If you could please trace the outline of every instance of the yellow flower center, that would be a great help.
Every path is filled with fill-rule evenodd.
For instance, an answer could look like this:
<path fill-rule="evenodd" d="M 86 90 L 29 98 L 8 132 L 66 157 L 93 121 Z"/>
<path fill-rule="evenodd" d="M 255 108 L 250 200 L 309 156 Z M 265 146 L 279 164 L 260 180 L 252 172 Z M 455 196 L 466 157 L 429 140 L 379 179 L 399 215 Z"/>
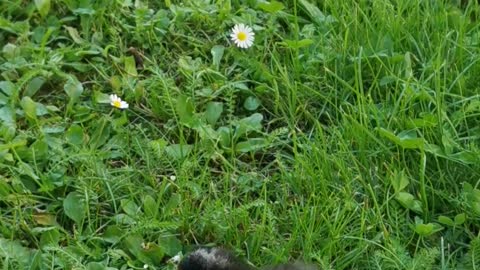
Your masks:
<path fill-rule="evenodd" d="M 247 38 L 247 34 L 244 32 L 239 32 L 237 35 L 238 40 L 243 41 L 245 41 Z"/>
<path fill-rule="evenodd" d="M 121 106 L 121 101 L 117 100 L 113 101 L 112 105 L 115 107 L 120 108 Z"/>

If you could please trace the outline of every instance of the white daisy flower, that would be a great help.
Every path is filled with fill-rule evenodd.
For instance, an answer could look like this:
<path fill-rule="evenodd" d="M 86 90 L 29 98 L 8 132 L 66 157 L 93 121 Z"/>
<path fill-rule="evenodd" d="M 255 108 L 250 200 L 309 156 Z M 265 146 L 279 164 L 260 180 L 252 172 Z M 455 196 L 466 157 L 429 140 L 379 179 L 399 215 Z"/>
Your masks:
<path fill-rule="evenodd" d="M 108 97 L 110 97 L 110 104 L 114 107 L 121 109 L 127 109 L 129 106 L 127 102 L 120 100 L 122 99 L 115 94 L 112 94 Z"/>
<path fill-rule="evenodd" d="M 254 35 L 255 35 L 251 27 L 247 26 L 243 24 L 238 24 L 236 25 L 235 25 L 230 36 L 232 41 L 239 47 L 242 48 L 248 48 L 252 46 L 253 44 L 254 39 Z"/>
<path fill-rule="evenodd" d="M 176 180 L 176 176 L 174 175 L 172 175 L 169 177 L 171 181 L 175 181 Z"/>

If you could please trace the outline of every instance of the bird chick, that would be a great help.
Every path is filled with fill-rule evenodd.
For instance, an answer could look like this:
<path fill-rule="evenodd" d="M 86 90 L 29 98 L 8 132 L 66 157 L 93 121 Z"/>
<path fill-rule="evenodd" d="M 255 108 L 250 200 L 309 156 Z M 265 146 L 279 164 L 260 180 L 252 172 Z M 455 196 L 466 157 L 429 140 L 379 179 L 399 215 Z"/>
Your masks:
<path fill-rule="evenodd" d="M 179 270 L 253 270 L 250 266 L 235 256 L 229 251 L 221 248 L 199 248 L 183 258 L 178 267 Z"/>
<path fill-rule="evenodd" d="M 254 268 L 235 256 L 232 252 L 221 248 L 200 248 L 194 251 L 182 259 L 178 266 L 178 270 L 254 270 Z M 316 267 L 310 265 L 306 265 L 302 263 L 294 263 L 292 264 L 283 264 L 265 268 L 267 270 L 316 270 Z"/>

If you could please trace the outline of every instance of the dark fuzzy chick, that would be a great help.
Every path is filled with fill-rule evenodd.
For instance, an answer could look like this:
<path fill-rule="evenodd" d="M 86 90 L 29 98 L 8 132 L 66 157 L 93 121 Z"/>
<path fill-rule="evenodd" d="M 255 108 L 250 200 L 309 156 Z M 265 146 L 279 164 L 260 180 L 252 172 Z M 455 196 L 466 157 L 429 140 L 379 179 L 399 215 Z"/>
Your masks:
<path fill-rule="evenodd" d="M 251 267 L 239 259 L 230 252 L 224 249 L 218 248 L 199 248 L 191 253 L 182 260 L 178 266 L 179 270 L 253 270 Z"/>
<path fill-rule="evenodd" d="M 254 268 L 248 265 L 230 252 L 230 251 L 220 248 L 199 248 L 188 255 L 181 261 L 178 267 L 179 270 L 254 270 Z M 314 266 L 297 263 L 292 264 L 284 264 L 266 268 L 268 270 L 317 270 Z"/>

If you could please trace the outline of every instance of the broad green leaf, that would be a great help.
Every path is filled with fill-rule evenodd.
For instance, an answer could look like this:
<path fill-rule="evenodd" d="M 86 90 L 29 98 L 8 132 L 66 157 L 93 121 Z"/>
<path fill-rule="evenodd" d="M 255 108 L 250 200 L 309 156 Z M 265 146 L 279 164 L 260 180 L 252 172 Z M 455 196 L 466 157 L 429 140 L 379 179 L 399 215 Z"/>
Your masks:
<path fill-rule="evenodd" d="M 145 195 L 143 201 L 143 209 L 147 218 L 154 218 L 156 217 L 158 212 L 158 208 L 159 208 L 155 200 L 152 196 L 148 195 Z"/>
<path fill-rule="evenodd" d="M 36 224 L 38 224 L 46 226 L 53 226 L 57 225 L 56 219 L 55 215 L 50 214 L 46 213 L 37 213 L 32 216 Z"/>
<path fill-rule="evenodd" d="M 408 178 L 403 170 L 400 172 L 394 171 L 394 174 L 391 178 L 392 185 L 395 191 L 395 193 L 398 193 L 408 186 L 409 182 Z"/>
<path fill-rule="evenodd" d="M 446 155 L 442 148 L 443 147 L 438 146 L 438 145 L 426 143 L 424 147 L 426 148 L 424 150 L 428 153 L 435 155 L 435 156 L 446 157 Z"/>
<path fill-rule="evenodd" d="M 146 245 L 146 246 L 142 251 L 142 255 L 149 259 L 147 260 L 141 260 L 145 263 L 153 265 L 160 265 L 165 254 L 162 248 L 156 244 L 154 243 L 150 243 Z"/>
<path fill-rule="evenodd" d="M 259 113 L 255 113 L 250 116 L 242 119 L 238 121 L 238 124 L 235 131 L 235 138 L 239 138 L 247 133 L 251 131 L 257 131 L 261 130 L 262 126 L 261 123 L 263 119 L 263 115 Z"/>
<path fill-rule="evenodd" d="M 36 114 L 37 116 L 41 116 L 49 114 L 49 112 L 46 106 L 41 103 L 36 102 Z"/>
<path fill-rule="evenodd" d="M 464 213 L 460 213 L 462 214 L 457 214 L 454 219 L 455 225 L 457 226 L 461 225 L 465 222 L 466 218 L 466 214 Z"/>
<path fill-rule="evenodd" d="M 5 94 L 8 96 L 11 96 L 15 91 L 16 93 L 16 85 L 9 81 L 0 81 L 0 90 Z"/>
<path fill-rule="evenodd" d="M 284 5 L 280 2 L 275 1 L 271 1 L 269 2 L 263 2 L 258 4 L 258 7 L 265 11 L 270 13 L 274 13 L 284 9 Z"/>
<path fill-rule="evenodd" d="M 114 244 L 118 243 L 125 235 L 125 231 L 122 230 L 119 226 L 115 225 L 112 225 L 108 226 L 102 236 L 102 239 L 109 243 Z"/>
<path fill-rule="evenodd" d="M 90 56 L 99 55 L 102 53 L 98 50 L 78 50 L 80 51 L 76 51 L 75 54 L 77 56 Z M 80 63 L 74 63 L 79 67 L 83 65 Z M 81 68 L 78 70 L 82 71 L 86 71 Z"/>
<path fill-rule="evenodd" d="M 4 105 L 8 103 L 10 99 L 9 97 L 4 94 L 0 91 L 0 105 Z"/>
<path fill-rule="evenodd" d="M 120 224 L 128 225 L 132 225 L 137 223 L 137 221 L 128 215 L 126 214 L 121 213 L 121 214 L 114 215 L 112 219 L 115 223 Z"/>
<path fill-rule="evenodd" d="M 9 144 L 4 145 L 4 147 L 0 147 L 0 150 L 8 149 L 13 148 L 19 148 L 24 147 L 27 145 L 28 141 L 22 136 L 17 136 L 8 143 Z"/>
<path fill-rule="evenodd" d="M 0 152 L 0 162 L 6 161 L 10 162 L 14 162 L 14 159 L 12 154 L 5 150 L 1 151 Z M 0 198 L 1 196 L 2 191 L 0 191 Z M 2 187 L 0 186 L 0 188 L 4 188 Z M 7 189 L 2 190 L 5 191 Z"/>
<path fill-rule="evenodd" d="M 165 149 L 166 154 L 171 158 L 175 160 L 181 160 L 188 156 L 191 151 L 193 150 L 193 146 L 192 145 L 178 144 L 174 144 L 172 145 L 166 146 Z"/>
<path fill-rule="evenodd" d="M 86 265 L 86 269 L 89 270 L 106 270 L 108 269 L 107 266 L 101 263 L 97 262 L 90 262 Z"/>
<path fill-rule="evenodd" d="M 122 84 L 122 78 L 120 76 L 116 75 L 115 75 L 110 78 L 110 84 L 115 92 L 117 92 L 121 90 Z"/>
<path fill-rule="evenodd" d="M 423 237 L 429 236 L 439 231 L 443 230 L 443 228 L 441 225 L 434 223 L 422 224 L 424 223 L 417 223 L 415 226 L 415 232 L 421 236 L 425 236 Z"/>
<path fill-rule="evenodd" d="M 51 6 L 50 0 L 36 0 L 34 1 L 37 9 L 42 17 L 46 17 L 48 14 L 50 10 L 50 6 Z"/>
<path fill-rule="evenodd" d="M 14 193 L 14 192 L 11 187 L 10 184 L 5 181 L 0 181 L 0 198 L 1 200 L 5 200 L 7 196 Z M 2 155 L 4 155 L 8 153 L 8 152 L 4 150 L 5 151 L 0 151 L 0 162 L 2 159 Z"/>
<path fill-rule="evenodd" d="M 388 75 L 383 77 L 382 77 L 379 82 L 380 87 L 381 86 L 385 86 L 394 82 L 397 81 L 397 77 Z"/>
<path fill-rule="evenodd" d="M 427 223 L 429 224 L 416 224 L 415 227 L 415 232 L 421 236 L 428 236 L 432 234 L 434 228 L 432 223 Z"/>
<path fill-rule="evenodd" d="M 65 127 L 63 126 L 43 126 L 42 128 L 42 132 L 48 134 L 53 134 L 64 133 L 65 131 Z"/>
<path fill-rule="evenodd" d="M 218 139 L 218 134 L 210 125 L 206 125 L 198 121 L 192 128 L 198 132 L 198 134 L 202 140 L 214 140 Z"/>
<path fill-rule="evenodd" d="M 80 82 L 75 79 L 71 78 L 69 78 L 65 84 L 64 87 L 65 92 L 66 92 L 69 97 L 71 102 L 73 103 L 76 102 L 83 92 L 83 86 Z"/>
<path fill-rule="evenodd" d="M 383 136 L 387 138 L 396 144 L 406 149 L 423 149 L 425 142 L 422 138 L 417 138 L 417 135 L 415 130 L 403 131 L 396 135 L 390 131 L 387 130 L 383 128 L 377 128 L 378 132 Z"/>
<path fill-rule="evenodd" d="M 20 51 L 20 48 L 15 45 L 11 43 L 7 43 L 2 49 L 3 56 L 7 59 L 10 60 L 12 60 L 19 55 Z"/>
<path fill-rule="evenodd" d="M 82 145 L 84 142 L 83 137 L 84 139 L 84 135 L 82 127 L 74 124 L 68 129 L 65 135 L 68 143 L 76 145 Z"/>
<path fill-rule="evenodd" d="M 478 216 L 480 216 L 480 201 L 470 201 L 468 202 L 474 213 Z"/>
<path fill-rule="evenodd" d="M 385 137 L 393 142 L 398 145 L 401 143 L 399 138 L 392 132 L 383 128 L 379 128 L 377 129 L 380 134 L 381 135 Z"/>
<path fill-rule="evenodd" d="M 254 96 L 250 96 L 246 98 L 243 105 L 245 109 L 250 110 L 248 111 L 253 111 L 257 109 L 260 105 L 261 103 L 259 99 Z"/>
<path fill-rule="evenodd" d="M 431 113 L 426 113 L 422 115 L 421 114 L 421 118 L 416 118 L 411 120 L 410 123 L 407 123 L 409 127 L 413 129 L 417 128 L 428 127 L 433 127 L 437 126 L 438 122 L 438 119 L 436 115 Z"/>
<path fill-rule="evenodd" d="M 299 0 L 299 2 L 301 5 L 305 10 L 311 19 L 318 24 L 322 24 L 325 20 L 326 18 L 322 11 L 315 5 L 306 0 Z"/>
<path fill-rule="evenodd" d="M 85 217 L 87 209 L 87 206 L 84 199 L 82 195 L 76 192 L 72 192 L 67 195 L 63 202 L 63 206 L 65 214 L 74 221 L 77 225 L 81 224 L 81 223 Z"/>
<path fill-rule="evenodd" d="M 217 133 L 219 136 L 219 141 L 221 146 L 223 147 L 228 148 L 231 146 L 232 140 L 232 132 L 230 128 L 224 126 L 217 128 Z"/>
<path fill-rule="evenodd" d="M 0 238 L 0 257 L 4 263 L 7 258 L 11 261 L 17 262 L 22 269 L 28 269 L 28 267 L 30 260 L 33 256 L 33 251 L 21 245 L 20 242 L 2 238 Z"/>
<path fill-rule="evenodd" d="M 181 123 L 191 127 L 195 121 L 194 120 L 195 115 L 194 112 L 194 105 L 191 98 L 182 95 L 177 98 L 176 107 L 176 111 L 179 117 Z"/>
<path fill-rule="evenodd" d="M 249 91 L 250 90 L 248 86 L 245 83 L 241 82 L 236 82 L 232 84 L 232 86 L 239 90 Z"/>
<path fill-rule="evenodd" d="M 83 8 L 77 8 L 73 10 L 72 10 L 75 15 L 93 15 L 95 14 L 95 10 L 91 8 L 89 8 L 90 6 L 89 4 L 89 7 Z"/>
<path fill-rule="evenodd" d="M 15 123 L 15 113 L 14 109 L 10 106 L 4 106 L 0 108 L 0 119 L 1 121 L 10 125 L 14 125 Z"/>
<path fill-rule="evenodd" d="M 173 210 L 177 209 L 181 202 L 181 198 L 180 194 L 176 193 L 173 193 L 166 205 L 163 208 L 163 214 L 166 215 L 170 216 L 175 214 Z"/>
<path fill-rule="evenodd" d="M 67 26 L 64 26 L 67 31 L 68 32 L 70 36 L 76 44 L 83 44 L 84 42 L 84 41 L 80 36 L 76 28 L 71 27 Z"/>
<path fill-rule="evenodd" d="M 478 164 L 478 163 L 480 160 L 479 154 L 473 151 L 462 151 L 457 153 L 455 153 L 447 156 L 451 159 L 460 162 L 464 164 Z"/>
<path fill-rule="evenodd" d="M 470 183 L 466 182 L 461 183 L 463 184 L 463 192 L 468 193 L 473 193 L 475 189 L 473 187 Z"/>
<path fill-rule="evenodd" d="M 220 62 L 223 56 L 225 47 L 221 45 L 216 45 L 212 47 L 211 51 L 212 57 L 212 61 L 216 69 L 218 69 L 220 64 Z"/>
<path fill-rule="evenodd" d="M 137 258 L 141 256 L 141 254 L 143 247 L 144 249 L 145 243 L 143 239 L 140 235 L 136 234 L 133 234 L 128 236 L 124 238 L 123 244 L 128 251 L 134 256 Z"/>
<path fill-rule="evenodd" d="M 59 112 L 60 110 L 59 108 L 53 105 L 47 105 L 45 106 L 48 111 L 51 112 Z M 37 114 L 38 116 L 38 111 Z"/>
<path fill-rule="evenodd" d="M 411 210 L 415 212 L 420 214 L 423 213 L 422 203 L 418 200 L 414 199 L 416 200 L 413 200 L 413 203 L 410 209 Z"/>
<path fill-rule="evenodd" d="M 90 141 L 91 146 L 95 148 L 98 148 L 102 146 L 110 139 L 111 135 L 112 126 L 105 118 L 101 118 L 103 119 L 97 121 L 97 124 L 93 133 L 91 136 Z"/>
<path fill-rule="evenodd" d="M 205 116 L 207 123 L 208 123 L 213 126 L 214 126 L 220 117 L 223 111 L 223 103 L 219 102 L 209 102 L 206 107 Z"/>
<path fill-rule="evenodd" d="M 30 120 L 35 120 L 37 119 L 36 110 L 36 104 L 31 98 L 26 96 L 27 97 L 23 97 L 20 103 L 20 104 L 22 108 L 25 113 L 25 116 Z"/>
<path fill-rule="evenodd" d="M 60 233 L 57 228 L 52 228 L 54 229 L 46 231 L 41 235 L 40 240 L 40 247 L 45 248 L 49 247 L 50 246 L 57 246 L 59 241 L 60 241 Z"/>
<path fill-rule="evenodd" d="M 133 217 L 138 217 L 140 213 L 141 215 L 140 209 L 136 203 L 132 200 L 128 199 L 122 199 L 121 202 L 121 206 L 124 212 L 130 216 Z"/>
<path fill-rule="evenodd" d="M 139 235 L 134 234 L 134 235 L 127 236 L 123 242 L 123 244 L 128 251 L 137 259 L 146 264 L 153 265 L 159 265 L 164 257 L 164 252 L 159 246 L 154 243 L 150 243 L 143 240 L 143 238 Z"/>
<path fill-rule="evenodd" d="M 32 178 L 32 179 L 39 180 L 40 178 L 35 172 L 35 171 L 28 163 L 22 162 L 17 165 L 18 167 L 18 172 L 23 175 L 26 175 Z"/>
<path fill-rule="evenodd" d="M 50 31 L 48 31 L 46 27 L 42 25 L 39 25 L 32 30 L 32 39 L 35 43 L 42 44 L 42 42 L 44 39 L 45 38 L 49 39 L 48 38 L 51 33 Z M 47 31 L 50 32 L 50 33 L 47 33 Z M 35 71 L 36 70 L 32 71 L 35 72 Z"/>
<path fill-rule="evenodd" d="M 160 246 L 165 253 L 167 255 L 172 257 L 176 255 L 180 252 L 182 251 L 182 242 L 175 237 L 170 235 L 168 236 L 161 236 L 158 241 Z"/>
<path fill-rule="evenodd" d="M 244 153 L 253 151 L 254 152 L 264 148 L 268 147 L 269 144 L 267 140 L 263 138 L 251 138 L 253 139 L 249 139 L 246 141 L 240 142 L 235 145 L 235 150 L 238 152 Z"/>
<path fill-rule="evenodd" d="M 136 77 L 138 75 L 136 65 L 134 56 L 127 56 L 125 57 L 124 58 L 124 64 L 125 72 L 130 76 Z"/>
<path fill-rule="evenodd" d="M 442 224 L 450 226 L 454 227 L 453 226 L 455 225 L 454 221 L 450 218 L 446 216 L 441 215 L 441 216 L 438 217 L 438 221 Z"/>
<path fill-rule="evenodd" d="M 24 96 L 30 96 L 30 97 L 34 96 L 43 85 L 46 81 L 47 80 L 43 77 L 39 76 L 40 77 L 36 77 L 31 80 L 26 87 L 24 94 Z"/>
<path fill-rule="evenodd" d="M 26 175 L 32 178 L 37 180 L 41 178 L 36 174 L 36 173 L 34 169 L 28 164 L 30 163 L 21 162 L 17 167 L 19 173 L 23 175 Z M 15 156 L 20 158 L 22 160 L 28 161 L 32 161 L 33 159 L 32 154 L 28 147 L 24 146 L 20 146 L 15 149 L 16 154 Z M 36 185 L 31 186 L 32 188 L 33 186 L 36 191 L 38 185 L 34 184 Z"/>
<path fill-rule="evenodd" d="M 193 59 L 189 56 L 180 56 L 179 60 L 178 61 L 178 65 L 180 69 L 181 72 L 187 74 L 191 74 L 196 71 L 199 70 L 202 64 L 202 60 L 199 58 Z"/>
<path fill-rule="evenodd" d="M 108 94 L 103 93 L 96 91 L 94 93 L 94 100 L 98 103 L 105 104 L 109 104 L 111 102 L 110 97 Z"/>
<path fill-rule="evenodd" d="M 40 161 L 45 160 L 48 156 L 48 145 L 44 137 L 40 139 L 37 139 L 34 143 L 29 146 L 32 156 L 32 161 L 33 159 L 33 158 L 38 161 Z"/>
<path fill-rule="evenodd" d="M 417 132 L 414 130 L 410 130 L 408 131 L 404 131 L 400 132 L 397 136 L 400 140 L 400 146 L 406 149 L 423 149 L 424 144 L 424 140 L 422 138 L 418 138 L 417 136 Z"/>
<path fill-rule="evenodd" d="M 402 191 L 397 194 L 396 193 L 395 199 L 404 207 L 418 213 L 422 213 L 423 211 L 420 201 L 416 200 L 413 195 L 407 192 Z"/>

